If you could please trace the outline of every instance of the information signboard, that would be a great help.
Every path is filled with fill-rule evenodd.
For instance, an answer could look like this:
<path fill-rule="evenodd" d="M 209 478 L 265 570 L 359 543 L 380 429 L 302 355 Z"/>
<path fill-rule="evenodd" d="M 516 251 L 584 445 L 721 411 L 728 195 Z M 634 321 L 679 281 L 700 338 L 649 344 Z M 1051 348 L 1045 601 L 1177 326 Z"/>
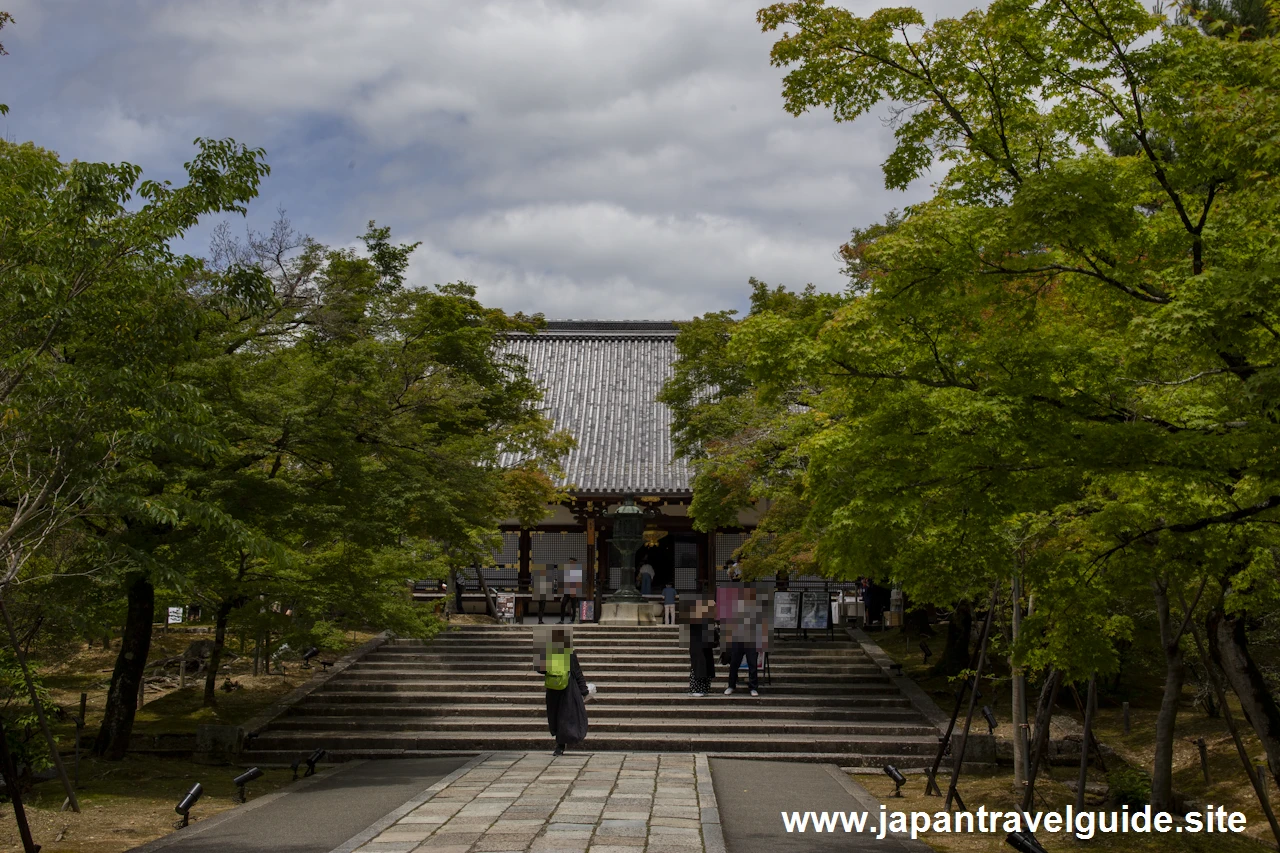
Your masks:
<path fill-rule="evenodd" d="M 798 629 L 800 625 L 800 614 L 801 598 L 800 593 L 783 591 L 775 594 L 773 600 L 772 629 Z"/>
<path fill-rule="evenodd" d="M 800 627 L 804 629 L 820 629 L 824 630 L 828 627 L 829 611 L 828 607 L 829 597 L 825 592 L 817 591 L 806 591 L 802 592 L 801 619 Z"/>
<path fill-rule="evenodd" d="M 180 624 L 183 622 L 184 614 L 184 607 L 167 607 L 167 624 Z"/>

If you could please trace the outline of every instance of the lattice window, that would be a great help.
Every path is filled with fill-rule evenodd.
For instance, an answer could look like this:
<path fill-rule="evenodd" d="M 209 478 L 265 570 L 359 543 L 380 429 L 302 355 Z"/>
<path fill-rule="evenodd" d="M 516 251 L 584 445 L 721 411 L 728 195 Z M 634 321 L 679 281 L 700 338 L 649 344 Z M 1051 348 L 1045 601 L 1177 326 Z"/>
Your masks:
<path fill-rule="evenodd" d="M 808 589 L 819 590 L 828 589 L 834 594 L 842 589 L 849 593 L 856 592 L 859 588 L 856 581 L 841 581 L 812 575 L 794 576 L 788 580 L 788 588 L 792 590 L 801 590 Z"/>
<path fill-rule="evenodd" d="M 585 532 L 544 532 L 534 531 L 531 536 L 531 563 L 563 566 L 573 557 L 585 566 L 588 547 Z"/>
<path fill-rule="evenodd" d="M 742 546 L 750 535 L 745 533 L 717 533 L 715 552 L 717 564 L 716 569 L 717 581 L 728 581 L 728 574 L 724 567 L 726 562 L 732 559 L 734 551 Z"/>
<path fill-rule="evenodd" d="M 519 563 L 519 550 L 520 532 L 502 532 L 503 541 L 501 548 L 494 550 L 492 560 L 492 566 L 505 569 L 515 567 L 518 571 Z"/>
<path fill-rule="evenodd" d="M 484 575 L 486 582 L 490 587 L 507 590 L 518 588 L 518 566 L 499 568 L 484 568 Z M 479 588 L 479 582 L 477 578 L 474 583 L 476 588 Z"/>
<path fill-rule="evenodd" d="M 693 591 L 697 589 L 698 550 L 695 542 L 675 542 L 674 547 L 675 577 L 675 588 L 679 591 Z"/>

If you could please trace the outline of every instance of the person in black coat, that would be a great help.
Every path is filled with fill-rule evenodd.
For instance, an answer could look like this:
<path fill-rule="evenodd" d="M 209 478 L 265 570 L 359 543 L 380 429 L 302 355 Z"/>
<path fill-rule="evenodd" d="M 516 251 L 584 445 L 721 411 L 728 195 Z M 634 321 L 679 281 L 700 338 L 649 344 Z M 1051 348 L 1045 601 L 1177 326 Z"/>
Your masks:
<path fill-rule="evenodd" d="M 714 603 L 698 601 L 694 603 L 689 630 L 690 673 L 689 682 L 690 694 L 695 697 L 703 697 L 709 691 L 711 681 L 714 677 L 714 653 L 718 643 L 718 633 L 714 620 Z"/>
<path fill-rule="evenodd" d="M 546 688 L 546 706 L 549 729 L 556 742 L 556 746 L 553 755 L 558 756 L 563 754 L 567 746 L 577 745 L 586 739 L 588 723 L 584 702 L 590 691 L 575 651 L 570 650 L 570 669 L 568 686 L 561 690 Z M 567 632 L 555 631 L 552 642 L 555 648 L 564 648 L 568 646 Z M 545 676 L 546 668 L 537 670 Z"/>

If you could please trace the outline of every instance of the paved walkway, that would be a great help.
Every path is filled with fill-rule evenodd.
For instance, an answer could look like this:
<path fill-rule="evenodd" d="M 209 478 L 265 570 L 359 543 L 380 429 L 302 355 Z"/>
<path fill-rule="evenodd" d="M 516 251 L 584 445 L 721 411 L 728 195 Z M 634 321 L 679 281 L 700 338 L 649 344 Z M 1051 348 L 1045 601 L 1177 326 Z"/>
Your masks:
<path fill-rule="evenodd" d="M 804 832 L 787 834 L 781 820 L 781 812 L 868 812 L 873 826 L 878 824 L 880 802 L 848 775 L 833 765 L 712 758 L 710 762 L 728 853 L 837 853 L 927 853 L 931 849 L 920 842 L 891 836 L 877 840 L 874 831 L 862 834 Z"/>
<path fill-rule="evenodd" d="M 355 853 L 494 853 L 509 851 L 544 853 L 725 853 L 707 761 L 691 754 L 570 753 L 556 759 L 547 754 L 494 754 L 467 766 L 441 782 L 417 801 L 408 803 L 383 827 L 374 827 L 351 843 Z"/>
<path fill-rule="evenodd" d="M 202 817 L 199 803 L 192 812 L 198 819 L 189 826 L 135 849 L 137 853 L 328 853 L 471 760 L 465 757 L 379 761 L 357 761 L 332 766 L 270 794 L 253 797 L 253 784 L 249 786 L 251 798 L 249 803 L 210 817 Z M 268 774 L 289 774 L 288 768 L 270 768 Z"/>
<path fill-rule="evenodd" d="M 138 848 L 134 853 L 538 853 L 835 853 L 927 853 L 921 843 L 866 834 L 785 832 L 780 812 L 866 811 L 878 822 L 879 802 L 834 765 L 713 758 L 688 753 L 571 753 L 554 759 L 549 753 L 491 753 L 472 758 L 386 760 L 348 763 Z"/>

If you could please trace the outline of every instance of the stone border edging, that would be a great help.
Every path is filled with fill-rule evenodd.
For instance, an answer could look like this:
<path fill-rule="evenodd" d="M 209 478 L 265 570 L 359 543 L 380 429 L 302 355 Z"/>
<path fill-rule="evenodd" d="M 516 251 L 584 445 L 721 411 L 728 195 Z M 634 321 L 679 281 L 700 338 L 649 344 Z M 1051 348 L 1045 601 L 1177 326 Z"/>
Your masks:
<path fill-rule="evenodd" d="M 380 834 L 389 827 L 431 799 L 439 792 L 475 767 L 496 753 L 486 752 L 478 755 L 451 773 L 445 776 L 397 808 L 373 823 L 363 831 L 332 850 L 329 853 L 351 853 Z"/>
<path fill-rule="evenodd" d="M 700 807 L 700 818 L 704 851 L 708 853 L 726 853 L 725 841 L 707 753 L 695 753 L 695 771 L 696 789 Z M 712 806 L 702 806 L 703 802 L 716 803 Z"/>
<path fill-rule="evenodd" d="M 311 776 L 292 782 L 287 786 L 197 822 L 183 830 L 176 829 L 167 834 L 135 848 L 131 848 L 127 853 L 153 853 L 175 843 L 214 828 L 244 813 L 266 805 L 287 795 L 304 789 L 344 771 L 365 764 L 365 760 L 359 759 L 332 766 Z"/>
<path fill-rule="evenodd" d="M 871 815 L 877 815 L 882 804 L 878 799 L 862 786 L 857 784 L 840 768 L 830 764 L 821 765 L 852 798 L 857 801 L 864 811 Z M 932 853 L 933 848 L 918 840 L 912 840 L 908 835 L 890 832 L 888 836 L 903 845 L 905 849 L 914 853 Z"/>
<path fill-rule="evenodd" d="M 248 750 L 250 746 L 249 739 L 262 732 L 267 726 L 291 707 L 325 684 L 334 677 L 347 669 L 366 655 L 380 647 L 391 639 L 391 632 L 383 631 L 337 661 L 328 671 L 316 674 L 312 678 L 269 706 L 263 711 L 240 726 L 244 732 L 245 740 L 244 749 Z"/>
<path fill-rule="evenodd" d="M 858 628 L 847 627 L 848 635 L 857 642 L 863 650 L 918 711 L 942 734 L 950 721 L 950 716 L 943 712 L 922 688 L 906 675 L 894 675 L 890 668 L 893 661 L 866 632 Z"/>

